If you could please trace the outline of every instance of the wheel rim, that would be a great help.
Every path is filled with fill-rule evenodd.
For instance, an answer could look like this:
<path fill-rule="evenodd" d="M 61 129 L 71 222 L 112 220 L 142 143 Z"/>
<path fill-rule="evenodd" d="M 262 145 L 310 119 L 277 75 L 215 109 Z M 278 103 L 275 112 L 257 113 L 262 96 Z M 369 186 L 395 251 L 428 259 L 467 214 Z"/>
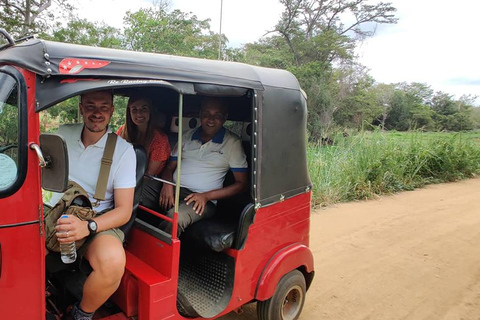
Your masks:
<path fill-rule="evenodd" d="M 296 319 L 300 312 L 303 304 L 304 296 L 302 288 L 298 285 L 295 285 L 287 292 L 283 300 L 283 305 L 281 311 L 283 320 L 291 320 Z"/>

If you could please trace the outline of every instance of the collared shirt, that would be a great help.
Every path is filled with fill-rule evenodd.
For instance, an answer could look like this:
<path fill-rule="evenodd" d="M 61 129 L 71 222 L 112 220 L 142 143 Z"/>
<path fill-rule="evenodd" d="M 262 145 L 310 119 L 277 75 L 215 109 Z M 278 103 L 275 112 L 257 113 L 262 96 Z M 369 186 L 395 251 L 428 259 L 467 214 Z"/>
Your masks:
<path fill-rule="evenodd" d="M 85 148 L 81 140 L 81 135 L 83 128 L 83 124 L 61 125 L 57 133 L 64 138 L 68 149 L 69 171 L 69 180 L 73 180 L 83 187 L 88 194 L 93 204 L 97 201 L 92 197 L 94 196 L 101 165 L 101 159 L 103 155 L 108 135 L 110 128 L 98 142 Z M 118 136 L 114 153 L 106 190 L 105 201 L 101 201 L 99 206 L 94 208 L 98 213 L 113 206 L 113 195 L 114 189 L 131 188 L 135 187 L 136 183 L 136 156 L 134 151 L 132 145 Z M 56 204 L 63 194 L 61 193 L 53 193 L 52 197 L 48 203 L 52 206 Z"/>
<path fill-rule="evenodd" d="M 180 183 L 194 192 L 206 192 L 222 188 L 226 173 L 230 170 L 234 172 L 246 172 L 248 166 L 240 138 L 236 135 L 223 127 L 211 140 L 206 142 L 201 139 L 202 127 L 187 131 L 183 135 L 182 161 Z M 177 162 L 178 148 L 177 144 L 172 151 L 171 159 Z M 176 183 L 176 170 L 173 177 Z"/>

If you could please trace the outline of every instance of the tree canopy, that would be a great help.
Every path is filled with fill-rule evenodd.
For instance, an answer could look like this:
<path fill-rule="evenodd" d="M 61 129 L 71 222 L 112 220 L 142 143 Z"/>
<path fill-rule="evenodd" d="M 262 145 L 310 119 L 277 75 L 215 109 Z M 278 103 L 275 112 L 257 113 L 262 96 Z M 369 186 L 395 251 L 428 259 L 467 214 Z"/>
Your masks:
<path fill-rule="evenodd" d="M 310 139 L 319 140 L 337 131 L 370 129 L 378 127 L 383 130 L 446 130 L 450 131 L 469 130 L 480 127 L 480 112 L 474 106 L 476 97 L 464 96 L 457 100 L 447 93 L 434 91 L 427 83 L 378 83 L 370 75 L 366 67 L 359 64 L 354 49 L 364 40 L 375 35 L 376 27 L 380 24 L 393 24 L 397 22 L 396 10 L 391 3 L 368 0 L 278 0 L 283 6 L 283 11 L 276 24 L 261 39 L 238 48 L 229 48 L 227 36 L 211 31 L 210 20 L 199 20 L 194 13 L 170 9 L 170 0 L 159 0 L 152 6 L 125 13 L 123 29 L 117 29 L 106 24 L 79 18 L 75 14 L 73 0 L 0 0 L 0 27 L 6 29 L 15 38 L 38 33 L 44 38 L 57 41 L 96 46 L 214 59 L 218 58 L 232 60 L 267 67 L 286 69 L 295 75 L 308 96 L 309 117 L 308 126 Z M 52 115 L 61 116 L 67 121 L 77 121 L 76 102 L 66 101 L 60 110 L 51 109 Z M 61 11 L 63 19 L 57 18 Z"/>

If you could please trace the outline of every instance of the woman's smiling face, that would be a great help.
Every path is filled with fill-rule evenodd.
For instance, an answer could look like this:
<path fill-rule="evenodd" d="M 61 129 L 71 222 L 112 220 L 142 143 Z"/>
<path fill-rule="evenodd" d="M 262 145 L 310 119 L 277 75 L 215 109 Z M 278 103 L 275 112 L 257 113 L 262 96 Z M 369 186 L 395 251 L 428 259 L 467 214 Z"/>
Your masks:
<path fill-rule="evenodd" d="M 147 126 L 150 119 L 150 105 L 148 101 L 147 100 L 139 99 L 129 104 L 128 108 L 130 109 L 130 113 L 133 123 L 138 126 L 141 127 Z"/>

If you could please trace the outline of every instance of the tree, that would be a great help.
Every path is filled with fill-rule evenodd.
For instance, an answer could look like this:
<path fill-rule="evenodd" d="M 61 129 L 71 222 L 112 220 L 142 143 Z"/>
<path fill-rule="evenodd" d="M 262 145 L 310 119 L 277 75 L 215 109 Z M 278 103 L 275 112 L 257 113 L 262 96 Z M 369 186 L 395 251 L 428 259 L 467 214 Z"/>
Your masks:
<path fill-rule="evenodd" d="M 200 20 L 194 15 L 177 10 L 168 13 L 166 5 L 158 5 L 153 8 L 140 9 L 138 12 L 127 12 L 126 17 L 124 19 L 125 24 L 124 37 L 124 45 L 127 49 L 150 52 L 216 59 L 218 56 L 218 51 L 219 35 L 214 33 L 210 29 L 209 19 L 205 20 Z M 222 43 L 225 48 L 228 41 L 224 35 L 222 35 Z"/>
<path fill-rule="evenodd" d="M 391 108 L 385 123 L 385 127 L 388 129 L 393 129 L 401 131 L 405 131 L 411 129 L 410 116 L 410 107 L 405 92 L 399 90 L 395 90 L 393 95 L 391 104 Z"/>
<path fill-rule="evenodd" d="M 438 114 L 446 116 L 455 114 L 458 110 L 454 100 L 453 99 L 452 95 L 442 92 L 437 92 L 432 99 L 432 109 Z"/>
<path fill-rule="evenodd" d="M 354 62 L 354 50 L 357 43 L 366 37 L 372 36 L 375 31 L 367 29 L 366 25 L 382 23 L 394 23 L 398 20 L 393 15 L 396 9 L 389 4 L 381 2 L 375 5 L 369 5 L 367 0 L 280 0 L 284 7 L 284 11 L 278 23 L 268 34 L 268 38 L 244 47 L 244 61 L 264 66 L 288 69 L 295 74 L 309 98 L 309 129 L 311 138 L 323 137 L 334 125 L 334 119 L 356 125 L 373 117 L 375 106 L 373 96 L 367 89 L 372 84 L 360 75 L 362 72 L 351 72 L 360 68 Z M 362 86 L 368 91 L 360 93 Z"/>
<path fill-rule="evenodd" d="M 394 16 L 395 8 L 389 3 L 381 2 L 375 5 L 369 5 L 367 0 L 280 0 L 285 8 L 280 20 L 271 32 L 279 34 L 284 40 L 292 55 L 295 65 L 298 65 L 312 61 L 318 61 L 326 65 L 332 62 L 337 58 L 350 58 L 353 54 L 353 50 L 357 41 L 373 35 L 374 31 L 365 29 L 366 23 L 396 23 L 397 19 Z M 353 17 L 353 21 L 345 17 Z"/>
<path fill-rule="evenodd" d="M 474 129 L 480 129 L 480 107 L 476 107 L 472 108 L 472 116 L 471 118 L 473 123 Z"/>
<path fill-rule="evenodd" d="M 46 31 L 50 21 L 54 21 L 55 12 L 51 9 L 52 3 L 62 9 L 57 11 L 69 14 L 74 10 L 74 6 L 67 0 L 0 0 L 0 26 L 10 32 L 11 35 L 16 38 L 30 34 L 38 33 Z"/>
<path fill-rule="evenodd" d="M 56 30 L 50 38 L 55 41 L 72 43 L 93 46 L 113 48 L 122 48 L 122 39 L 120 30 L 107 25 L 104 23 L 90 22 L 85 19 L 72 19 L 64 28 L 58 23 Z"/>
<path fill-rule="evenodd" d="M 385 124 L 392 106 L 392 101 L 394 94 L 395 89 L 394 85 L 390 84 L 389 85 L 385 84 L 377 84 L 374 88 L 378 108 L 381 109 L 380 114 L 377 118 L 378 124 L 379 122 L 381 130 L 385 130 Z"/>
<path fill-rule="evenodd" d="M 373 78 L 369 76 L 365 67 L 355 63 L 341 64 L 334 72 L 335 85 L 333 85 L 335 98 L 334 117 L 336 123 L 343 126 L 355 128 L 359 130 L 363 128 L 364 124 L 371 124 L 379 115 L 381 111 L 376 101 L 376 93 L 373 86 L 374 82 Z"/>

